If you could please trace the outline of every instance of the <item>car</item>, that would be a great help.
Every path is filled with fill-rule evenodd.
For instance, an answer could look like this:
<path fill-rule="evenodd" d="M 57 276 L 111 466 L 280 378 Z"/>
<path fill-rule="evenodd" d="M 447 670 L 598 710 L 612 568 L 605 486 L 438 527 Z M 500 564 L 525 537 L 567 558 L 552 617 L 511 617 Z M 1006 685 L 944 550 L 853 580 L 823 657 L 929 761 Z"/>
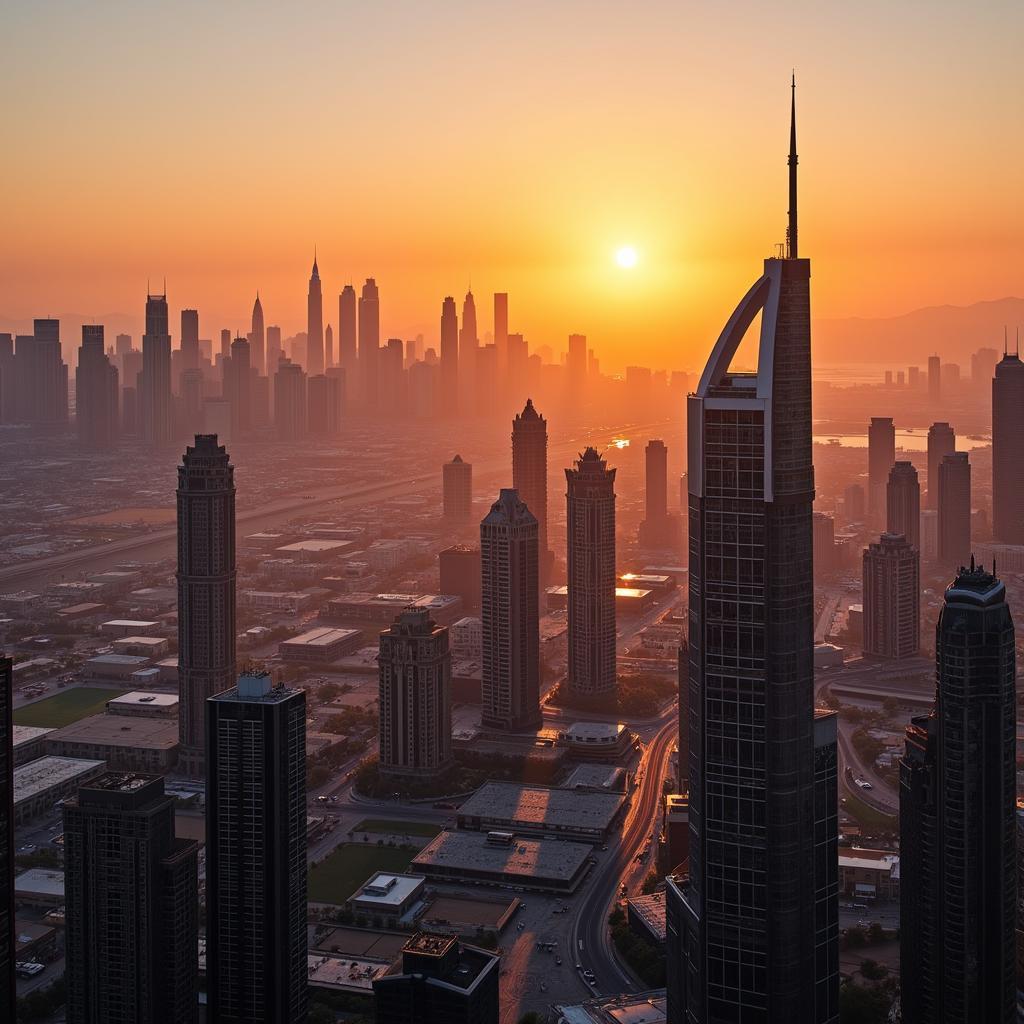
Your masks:
<path fill-rule="evenodd" d="M 869 790 L 873 789 L 873 784 L 866 780 L 862 780 L 862 789 Z"/>
<path fill-rule="evenodd" d="M 590 980 L 595 978 L 594 972 L 588 969 L 583 971 L 584 977 Z"/>
<path fill-rule="evenodd" d="M 560 966 L 563 962 L 561 957 L 556 955 L 555 960 L 556 965 Z"/>
<path fill-rule="evenodd" d="M 45 965 L 37 962 L 29 961 L 24 961 L 20 962 L 16 962 L 15 968 L 18 975 L 27 978 L 34 977 L 45 970 Z"/>
<path fill-rule="evenodd" d="M 582 971 L 582 964 L 580 963 L 576 963 L 575 967 L 577 971 Z"/>

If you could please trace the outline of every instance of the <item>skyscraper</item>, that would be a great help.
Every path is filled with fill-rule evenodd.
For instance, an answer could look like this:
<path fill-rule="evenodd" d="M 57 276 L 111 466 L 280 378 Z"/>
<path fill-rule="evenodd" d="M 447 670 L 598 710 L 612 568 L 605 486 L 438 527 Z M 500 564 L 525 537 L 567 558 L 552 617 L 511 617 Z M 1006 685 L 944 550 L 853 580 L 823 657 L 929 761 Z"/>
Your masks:
<path fill-rule="evenodd" d="M 278 363 L 282 355 L 281 326 L 271 325 L 266 328 L 266 348 L 265 359 L 267 376 L 272 379 L 277 371 Z"/>
<path fill-rule="evenodd" d="M 13 691 L 13 660 L 0 655 L 0 1016 L 9 1021 L 16 1020 L 16 978 L 15 973 L 16 951 L 14 891 L 15 865 L 14 808 Z"/>
<path fill-rule="evenodd" d="M 940 356 L 936 355 L 928 356 L 927 369 L 928 395 L 930 403 L 934 406 L 940 401 L 942 392 L 941 375 L 941 361 Z"/>
<path fill-rule="evenodd" d="M 400 613 L 389 629 L 381 632 L 379 642 L 379 767 L 384 775 L 414 777 L 437 776 L 451 765 L 451 664 L 448 629 L 435 624 L 426 609 L 410 609 Z"/>
<path fill-rule="evenodd" d="M 208 697 L 232 687 L 235 677 L 235 490 L 232 466 L 225 448 L 217 443 L 217 435 L 196 435 L 194 446 L 187 447 L 178 474 L 177 505 L 178 563 L 178 650 L 180 762 L 185 771 L 198 776 L 202 771 L 204 755 L 204 704 Z"/>
<path fill-rule="evenodd" d="M 828 573 L 836 569 L 835 534 L 835 523 L 833 517 L 821 512 L 814 512 L 812 517 L 813 561 L 815 575 Z"/>
<path fill-rule="evenodd" d="M 507 379 L 505 375 L 508 367 L 508 293 L 494 293 L 494 342 L 497 352 L 498 373 L 500 379 Z M 519 395 L 513 395 L 514 400 L 518 400 Z"/>
<path fill-rule="evenodd" d="M 18 335 L 15 340 L 12 367 L 15 381 L 11 422 L 27 423 L 45 429 L 62 428 L 68 421 L 68 369 L 62 358 L 59 321 L 55 319 L 35 319 L 32 335 Z"/>
<path fill-rule="evenodd" d="M 306 436 L 308 428 L 307 375 L 298 364 L 283 358 L 278 364 L 274 379 L 274 419 L 278 437 L 283 440 L 294 440 Z"/>
<path fill-rule="evenodd" d="M 328 437 L 335 436 L 339 433 L 341 401 L 340 395 L 341 381 L 338 377 L 321 374 L 308 378 L 307 384 L 308 429 L 315 437 Z"/>
<path fill-rule="evenodd" d="M 458 381 L 459 389 L 459 403 L 461 414 L 471 416 L 484 411 L 479 400 L 478 387 L 478 361 L 479 341 L 474 297 L 471 291 L 467 291 L 462 308 L 462 324 L 459 337 Z"/>
<path fill-rule="evenodd" d="M 323 319 L 321 282 L 315 257 L 308 288 L 307 305 L 307 353 L 305 369 L 310 376 L 323 373 L 325 367 L 324 352 Z"/>
<path fill-rule="evenodd" d="M 451 295 L 443 299 L 440 332 L 440 348 L 442 408 L 446 416 L 452 416 L 457 413 L 459 405 L 459 337 L 457 313 L 455 301 Z"/>
<path fill-rule="evenodd" d="M 1016 1019 L 1014 934 L 1017 890 L 1015 839 L 1015 633 L 1003 583 L 974 564 L 958 573 L 947 591 L 936 629 L 936 697 L 932 713 L 913 718 L 906 734 L 906 751 L 900 765 L 901 901 L 901 976 L 903 1021 L 911 1024 L 1007 1024 Z"/>
<path fill-rule="evenodd" d="M 117 369 L 111 362 L 104 349 L 104 329 L 102 325 L 83 325 L 76 374 L 76 424 L 79 443 L 86 448 L 103 449 L 111 447 L 118 433 L 119 390 Z"/>
<path fill-rule="evenodd" d="M 967 564 L 971 554 L 971 469 L 967 452 L 955 452 L 944 457 L 939 467 L 938 486 L 938 559 L 943 568 L 952 571 Z"/>
<path fill-rule="evenodd" d="M 920 550 L 920 489 L 916 470 L 909 461 L 897 461 L 893 466 L 889 474 L 886 497 L 887 511 L 887 532 L 891 534 L 902 534 L 913 548 Z"/>
<path fill-rule="evenodd" d="M 251 363 L 257 374 L 263 375 L 267 372 L 266 355 L 266 336 L 264 322 L 264 315 L 260 299 L 257 292 L 252 312 L 250 341 L 251 351 Z"/>
<path fill-rule="evenodd" d="M 480 532 L 482 612 L 481 722 L 484 727 L 522 731 L 538 728 L 541 724 L 538 559 L 538 521 L 515 489 L 501 489 L 499 497 L 481 523 Z"/>
<path fill-rule="evenodd" d="M 305 691 L 273 684 L 268 673 L 241 674 L 236 687 L 212 696 L 206 703 L 207 770 L 206 807 L 207 962 L 208 1020 L 222 1024 L 299 1024 L 307 1019 L 307 839 L 305 732 L 306 706 Z"/>
<path fill-rule="evenodd" d="M 63 802 L 65 871 L 67 1019 L 70 1024 L 193 1024 L 198 1018 L 198 843 L 174 837 L 174 798 L 165 794 L 163 777 L 132 773 L 106 773 Z"/>
<path fill-rule="evenodd" d="M 446 517 L 459 518 L 468 518 L 472 513 L 472 465 L 464 461 L 457 453 L 450 462 L 443 465 L 442 489 L 443 493 L 443 512 Z"/>
<path fill-rule="evenodd" d="M 666 548 L 677 544 L 679 539 L 678 520 L 669 515 L 667 501 L 667 447 L 662 440 L 655 439 L 648 442 L 645 451 L 645 519 L 640 523 L 639 540 L 643 547 Z"/>
<path fill-rule="evenodd" d="M 328 323 L 324 331 L 325 370 L 331 368 L 335 365 L 334 346 L 334 337 L 331 325 Z"/>
<path fill-rule="evenodd" d="M 586 389 L 587 363 L 587 340 L 585 335 L 577 334 L 570 334 L 568 340 L 568 351 L 566 364 L 567 384 L 568 392 L 571 403 L 578 407 L 583 401 Z"/>
<path fill-rule="evenodd" d="M 377 408 L 377 367 L 380 333 L 379 293 L 374 278 L 368 278 L 363 286 L 358 303 L 358 359 L 360 379 L 362 391 L 360 404 L 366 409 L 372 410 Z"/>
<path fill-rule="evenodd" d="M 616 688 L 615 529 L 615 473 L 591 446 L 579 456 L 574 468 L 566 469 L 567 493 L 568 687 L 574 694 L 585 697 L 599 697 L 614 693 Z"/>
<path fill-rule="evenodd" d="M 938 489 L 939 467 L 944 457 L 954 453 L 956 446 L 956 437 L 954 431 L 948 422 L 937 422 L 932 424 L 928 431 L 927 450 L 927 467 L 928 471 L 926 508 L 937 509 L 938 505 Z"/>
<path fill-rule="evenodd" d="M 500 1018 L 499 987 L 500 958 L 497 954 L 460 943 L 456 935 L 441 935 L 418 932 L 407 941 L 402 950 L 401 963 L 373 981 L 375 1024 L 483 1024 L 498 1024 Z"/>
<path fill-rule="evenodd" d="M 1024 465 L 1024 364 L 1016 353 L 1005 354 L 996 367 L 992 385 L 992 519 L 993 536 L 997 543 L 1020 545 L 1024 543 L 1024 481 L 1020 478 Z"/>
<path fill-rule="evenodd" d="M 231 404 L 232 426 L 232 434 L 235 438 L 243 436 L 251 430 L 252 422 L 252 382 L 251 349 L 250 343 L 245 338 L 237 338 L 232 342 L 230 366 L 225 375 L 225 396 Z"/>
<path fill-rule="evenodd" d="M 814 603 L 812 569 L 812 468 L 809 260 L 798 256 L 795 100 L 791 116 L 789 171 L 789 223 L 783 257 L 770 258 L 720 335 L 696 390 L 688 399 L 690 552 L 689 648 L 690 878 L 673 885 L 667 899 L 675 930 L 669 935 L 669 1017 L 680 1024 L 717 1024 L 740 1021 L 834 1024 L 838 1018 L 838 913 L 835 838 L 835 717 L 816 716 L 813 704 Z M 730 371 L 731 362 L 749 325 L 761 313 L 757 373 Z"/>
<path fill-rule="evenodd" d="M 346 371 L 347 379 L 354 384 L 357 379 L 358 356 L 357 351 L 357 300 L 354 288 L 351 284 L 346 284 L 339 296 L 338 343 L 338 360 L 341 367 Z"/>
<path fill-rule="evenodd" d="M 540 594 L 540 609 L 544 608 L 544 594 L 549 575 L 552 556 L 548 547 L 547 528 L 547 423 L 545 418 L 536 411 L 532 399 L 528 398 L 522 412 L 514 417 L 512 428 L 512 479 L 513 487 L 538 521 L 538 583 Z"/>
<path fill-rule="evenodd" d="M 182 371 L 199 368 L 199 320 L 198 311 L 194 309 L 182 309 L 180 317 L 181 331 L 180 339 L 181 361 L 181 367 Z"/>
<path fill-rule="evenodd" d="M 920 556 L 917 548 L 911 545 L 903 534 L 890 532 L 881 534 L 879 542 L 873 543 L 864 551 L 862 562 L 863 604 L 863 654 L 890 659 L 902 659 L 918 655 L 920 639 Z"/>
<path fill-rule="evenodd" d="M 895 461 L 895 432 L 892 417 L 872 417 L 868 433 L 868 514 L 874 523 L 884 523 L 886 512 L 886 487 L 890 472 Z"/>
<path fill-rule="evenodd" d="M 139 375 L 139 403 L 143 440 L 150 445 L 164 445 L 172 440 L 171 358 L 171 341 L 168 329 L 168 311 L 166 295 L 147 295 L 145 319 L 146 328 L 142 341 L 142 369 Z"/>

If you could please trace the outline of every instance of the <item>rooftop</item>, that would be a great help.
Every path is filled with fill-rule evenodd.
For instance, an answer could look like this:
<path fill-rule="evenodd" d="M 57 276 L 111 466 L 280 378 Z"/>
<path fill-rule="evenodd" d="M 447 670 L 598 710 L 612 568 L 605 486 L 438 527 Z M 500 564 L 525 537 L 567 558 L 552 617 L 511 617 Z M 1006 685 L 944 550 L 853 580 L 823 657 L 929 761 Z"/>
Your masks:
<path fill-rule="evenodd" d="M 618 793 L 595 793 L 506 782 L 487 782 L 459 808 L 459 819 L 476 817 L 486 821 L 507 823 L 537 829 L 572 829 L 607 830 L 620 810 L 624 797 Z"/>
<path fill-rule="evenodd" d="M 49 742 L 65 742 L 91 744 L 96 746 L 123 747 L 168 750 L 177 745 L 179 738 L 177 721 L 172 717 L 155 717 L 131 716 L 102 713 L 85 718 L 59 729 L 49 738 Z"/>
<path fill-rule="evenodd" d="M 64 899 L 64 871 L 34 868 L 18 874 L 15 880 L 15 895 L 39 894 L 47 895 Z"/>
<path fill-rule="evenodd" d="M 352 547 L 352 542 L 347 540 L 321 539 L 311 538 L 294 542 L 277 548 L 278 552 L 297 553 L 313 553 L 336 552 Z"/>
<path fill-rule="evenodd" d="M 363 884 L 350 898 L 364 904 L 368 904 L 385 908 L 398 908 L 409 898 L 422 888 L 425 882 L 425 877 L 420 875 L 409 875 L 378 872 Z"/>
<path fill-rule="evenodd" d="M 48 734 L 52 733 L 55 729 L 41 727 L 27 726 L 15 724 L 13 727 L 13 745 L 16 750 L 21 745 L 28 744 Z"/>
<path fill-rule="evenodd" d="M 598 722 L 577 722 L 569 726 L 564 733 L 572 742 L 615 742 L 627 727 L 622 723 Z"/>
<path fill-rule="evenodd" d="M 61 785 L 95 772 L 105 767 L 105 761 L 55 756 L 44 756 L 14 769 L 14 799 L 15 805 Z"/>
<path fill-rule="evenodd" d="M 111 653 L 93 656 L 84 663 L 88 666 L 102 666 L 147 667 L 151 659 L 143 656 L 127 655 Z"/>
<path fill-rule="evenodd" d="M 132 691 L 107 701 L 107 707 L 123 707 L 127 706 L 175 708 L 179 702 L 178 693 L 141 691 Z"/>
<path fill-rule="evenodd" d="M 295 637 L 282 641 L 289 645 L 300 645 L 312 647 L 327 647 L 359 635 L 359 630 L 321 627 L 315 628 Z"/>

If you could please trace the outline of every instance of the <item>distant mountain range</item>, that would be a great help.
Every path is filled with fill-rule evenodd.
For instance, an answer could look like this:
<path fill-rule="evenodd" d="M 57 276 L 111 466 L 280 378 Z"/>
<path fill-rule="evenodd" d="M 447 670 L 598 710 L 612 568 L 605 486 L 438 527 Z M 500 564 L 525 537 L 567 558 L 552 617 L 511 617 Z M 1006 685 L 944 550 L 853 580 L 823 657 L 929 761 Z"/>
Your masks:
<path fill-rule="evenodd" d="M 814 356 L 816 363 L 839 364 L 863 363 L 899 367 L 905 364 L 923 365 L 929 355 L 939 354 L 945 362 L 958 362 L 967 369 L 970 354 L 983 347 L 1002 349 L 1004 326 L 1008 328 L 1011 348 L 1017 326 L 1024 333 L 1024 298 L 1004 298 L 962 306 L 949 305 L 926 307 L 898 316 L 886 318 L 866 318 L 816 319 L 813 324 Z"/>

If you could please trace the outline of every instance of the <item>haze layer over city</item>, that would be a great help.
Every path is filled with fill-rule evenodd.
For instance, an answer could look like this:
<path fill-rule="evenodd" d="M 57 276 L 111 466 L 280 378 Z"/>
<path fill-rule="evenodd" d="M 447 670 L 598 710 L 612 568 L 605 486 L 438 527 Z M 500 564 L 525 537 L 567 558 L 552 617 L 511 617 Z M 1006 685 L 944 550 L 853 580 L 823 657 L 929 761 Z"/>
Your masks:
<path fill-rule="evenodd" d="M 10 48 L 0 73 L 9 154 L 0 167 L 0 563 L 0 1021 L 58 1024 L 258 1024 L 1011 1024 L 1024 1008 L 1024 829 L 1014 620 L 1024 597 L 1024 297 L 1019 115 L 1021 10 L 1014 4 L 720 6 L 561 4 L 56 5 L 12 3 L 2 17 Z"/>

